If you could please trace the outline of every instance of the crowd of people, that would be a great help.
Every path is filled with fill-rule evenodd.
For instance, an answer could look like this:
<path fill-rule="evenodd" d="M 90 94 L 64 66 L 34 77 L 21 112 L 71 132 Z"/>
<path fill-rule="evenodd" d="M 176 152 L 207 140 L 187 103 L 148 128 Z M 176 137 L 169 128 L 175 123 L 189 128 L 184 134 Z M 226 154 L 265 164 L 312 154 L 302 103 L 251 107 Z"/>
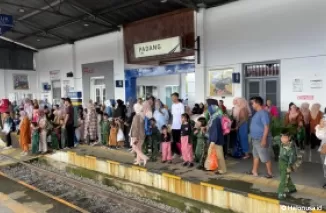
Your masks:
<path fill-rule="evenodd" d="M 278 190 L 280 198 L 284 198 L 287 192 L 292 193 L 296 191 L 289 174 L 299 166 L 299 149 L 304 150 L 308 145 L 312 149 L 318 148 L 322 162 L 324 176 L 326 180 L 325 158 L 326 154 L 326 128 L 320 104 L 315 104 L 309 109 L 309 104 L 303 103 L 300 109 L 294 103 L 290 103 L 288 112 L 284 115 L 283 127 L 278 141 L 273 140 L 271 133 L 271 124 L 274 119 L 282 119 L 278 110 L 269 99 L 264 103 L 262 97 L 253 97 L 248 101 L 243 98 L 234 98 L 233 103 L 234 107 L 228 112 L 222 100 L 207 99 L 205 104 L 197 104 L 191 109 L 183 104 L 177 92 L 171 95 L 173 103 L 170 110 L 158 99 L 150 97 L 145 100 L 129 100 L 126 106 L 122 100 L 108 100 L 102 105 L 90 101 L 85 109 L 81 107 L 74 108 L 69 98 L 62 99 L 62 104 L 51 107 L 45 102 L 40 107 L 37 101 L 26 100 L 19 106 L 13 106 L 9 111 L 4 113 L 2 130 L 6 135 L 7 148 L 11 147 L 10 133 L 16 128 L 19 134 L 19 141 L 23 150 L 22 155 L 28 155 L 30 143 L 33 154 L 46 153 L 51 149 L 70 149 L 82 142 L 94 146 L 111 149 L 130 148 L 135 156 L 134 164 L 145 166 L 149 160 L 155 162 L 160 158 L 162 163 L 176 163 L 174 159 L 181 157 L 183 166 L 190 167 L 197 165 L 197 169 L 213 171 L 217 174 L 227 173 L 226 158 L 230 156 L 245 160 L 252 158 L 253 162 L 252 169 L 247 173 L 254 176 L 258 176 L 259 162 L 265 163 L 266 169 L 266 178 L 273 178 L 271 151 L 271 146 L 276 142 L 279 147 L 279 160 L 279 166 L 281 177 L 281 183 Z M 13 119 L 14 111 L 19 112 Z"/>

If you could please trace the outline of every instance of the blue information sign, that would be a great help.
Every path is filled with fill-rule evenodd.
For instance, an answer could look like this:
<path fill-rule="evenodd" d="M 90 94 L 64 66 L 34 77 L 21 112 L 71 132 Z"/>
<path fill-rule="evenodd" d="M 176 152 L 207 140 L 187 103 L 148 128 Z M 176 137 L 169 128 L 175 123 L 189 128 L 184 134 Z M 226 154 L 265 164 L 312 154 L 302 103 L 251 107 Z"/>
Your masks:
<path fill-rule="evenodd" d="M 13 17 L 9 15 L 1 14 L 0 15 L 0 35 L 2 35 L 6 32 L 12 29 L 13 27 Z"/>

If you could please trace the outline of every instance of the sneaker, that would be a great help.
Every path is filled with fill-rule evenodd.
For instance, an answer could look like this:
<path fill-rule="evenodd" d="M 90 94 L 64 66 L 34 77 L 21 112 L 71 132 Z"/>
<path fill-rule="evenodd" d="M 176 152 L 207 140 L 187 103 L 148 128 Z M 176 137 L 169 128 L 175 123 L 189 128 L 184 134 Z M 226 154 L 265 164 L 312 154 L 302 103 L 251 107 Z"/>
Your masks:
<path fill-rule="evenodd" d="M 29 153 L 25 152 L 21 155 L 23 156 L 27 156 L 28 154 Z"/>
<path fill-rule="evenodd" d="M 179 155 L 175 154 L 171 157 L 174 159 L 178 157 L 178 156 Z"/>
<path fill-rule="evenodd" d="M 4 148 L 5 150 L 13 148 L 11 147 L 13 146 L 8 146 Z"/>

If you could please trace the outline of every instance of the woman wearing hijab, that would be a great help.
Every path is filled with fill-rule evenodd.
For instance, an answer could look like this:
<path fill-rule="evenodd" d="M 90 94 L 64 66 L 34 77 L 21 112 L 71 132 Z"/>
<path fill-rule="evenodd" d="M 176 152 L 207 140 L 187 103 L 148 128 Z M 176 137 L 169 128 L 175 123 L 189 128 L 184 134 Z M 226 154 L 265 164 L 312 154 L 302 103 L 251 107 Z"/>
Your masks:
<path fill-rule="evenodd" d="M 311 149 L 315 149 L 316 146 L 319 147 L 321 141 L 316 137 L 316 133 L 315 129 L 318 124 L 319 124 L 323 117 L 323 113 L 320 111 L 321 105 L 318 103 L 316 103 L 312 105 L 310 113 L 310 135 L 311 145 Z"/>
<path fill-rule="evenodd" d="M 248 124 L 249 116 L 248 105 L 247 101 L 243 98 L 239 98 L 236 100 L 236 104 L 234 112 L 234 117 L 236 121 L 236 126 L 238 137 L 242 150 L 242 152 L 246 155 L 242 158 L 244 159 L 248 159 L 250 157 L 249 152 L 248 133 Z"/>
<path fill-rule="evenodd" d="M 306 145 L 309 145 L 310 141 L 310 119 L 311 117 L 309 108 L 310 106 L 310 104 L 306 102 L 305 102 L 301 104 L 301 106 L 300 110 L 303 115 L 304 120 L 305 132 L 306 133 L 305 142 Z"/>
<path fill-rule="evenodd" d="M 47 153 L 48 149 L 47 142 L 47 134 L 48 128 L 47 130 L 48 124 L 48 122 L 44 112 L 45 111 L 41 109 L 40 111 L 39 109 L 39 119 L 38 123 L 40 130 L 39 147 L 39 151 L 44 154 Z"/>
<path fill-rule="evenodd" d="M 223 146 L 225 142 L 224 139 L 222 128 L 219 109 L 217 105 L 209 105 L 208 110 L 210 115 L 210 119 L 208 123 L 208 128 L 209 140 L 208 140 L 210 144 L 209 147 L 207 154 L 207 158 L 205 162 L 205 166 L 206 170 L 211 170 L 210 165 L 211 161 L 210 156 L 213 151 L 217 152 L 216 153 L 217 160 L 218 164 L 218 169 L 215 174 L 223 174 L 227 171 L 226 167 L 225 158 L 224 160 Z"/>
<path fill-rule="evenodd" d="M 162 126 L 167 125 L 169 120 L 169 114 L 167 110 L 163 107 L 163 105 L 160 100 L 156 100 L 155 103 L 155 110 L 153 116 L 155 118 L 158 129 L 161 130 L 162 128 Z"/>
<path fill-rule="evenodd" d="M 124 121 L 125 121 L 126 117 L 127 110 L 125 105 L 124 104 L 122 100 L 118 99 L 117 102 L 117 106 L 114 112 L 113 116 L 114 118 L 118 118 Z"/>
<path fill-rule="evenodd" d="M 19 140 L 20 146 L 23 151 L 21 154 L 24 156 L 25 156 L 28 154 L 29 146 L 30 142 L 31 144 L 31 128 L 30 130 L 31 125 L 29 120 L 26 114 L 26 112 L 22 111 L 20 113 L 21 124 L 20 122 L 20 129 Z"/>
<path fill-rule="evenodd" d="M 95 106 L 92 101 L 90 101 L 87 110 L 87 114 L 85 120 L 85 128 L 84 135 L 86 140 L 89 134 L 89 140 L 91 140 L 86 142 L 94 142 L 97 138 L 97 115 Z"/>
<path fill-rule="evenodd" d="M 134 106 L 135 115 L 132 122 L 130 133 L 131 141 L 131 145 L 133 149 L 133 150 L 136 154 L 136 158 L 134 163 L 135 165 L 139 165 L 143 162 L 144 167 L 145 166 L 148 159 L 148 158 L 142 151 L 142 146 L 145 139 L 145 135 L 144 122 L 145 114 L 143 110 L 144 109 L 142 105 L 137 103 Z"/>
<path fill-rule="evenodd" d="M 33 105 L 31 100 L 27 98 L 26 98 L 24 102 L 24 111 L 26 112 L 27 116 L 30 120 L 32 120 L 33 114 Z"/>

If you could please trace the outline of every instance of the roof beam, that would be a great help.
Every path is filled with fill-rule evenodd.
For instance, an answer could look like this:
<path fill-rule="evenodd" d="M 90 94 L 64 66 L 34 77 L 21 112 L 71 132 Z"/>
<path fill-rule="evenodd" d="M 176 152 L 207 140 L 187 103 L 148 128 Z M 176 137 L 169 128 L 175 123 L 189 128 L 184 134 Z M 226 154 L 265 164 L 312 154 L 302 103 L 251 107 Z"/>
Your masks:
<path fill-rule="evenodd" d="M 57 41 L 61 41 L 63 40 L 58 38 L 52 37 L 41 35 L 37 35 L 37 37 L 51 40 Z M 22 35 L 28 35 L 26 33 L 16 30 L 12 30 L 14 29 L 10 30 L 10 32 Z"/>
<path fill-rule="evenodd" d="M 47 32 L 55 30 L 60 28 L 65 27 L 72 24 L 77 23 L 86 19 L 90 17 L 90 15 L 86 14 L 81 16 L 80 16 L 70 20 L 62 22 L 58 24 L 47 28 L 42 31 L 35 32 L 23 37 L 19 38 L 19 40 L 25 39 L 26 37 L 33 36 L 37 35 L 43 32 L 43 31 Z M 129 0 L 129 2 L 125 3 L 123 3 L 114 7 L 109 7 L 104 9 L 98 10 L 92 13 L 93 14 L 96 16 L 111 12 L 128 7 L 130 7 L 134 5 L 148 1 L 152 1 L 150 0 Z M 113 26 L 111 29 L 112 31 L 115 30 L 119 30 L 119 27 L 117 26 Z"/>
<path fill-rule="evenodd" d="M 53 14 L 67 17 L 71 18 L 71 16 L 57 12 L 53 11 L 49 11 L 48 9 L 59 4 L 63 2 L 65 0 L 58 0 L 52 3 L 47 5 L 47 6 L 40 8 L 33 7 L 25 5 L 13 3 L 14 2 L 0 1 L 0 4 L 4 4 L 14 6 L 20 8 L 30 9 L 34 10 L 34 11 L 30 13 L 20 17 L 16 20 L 23 20 L 27 18 L 29 18 L 43 12 L 45 12 Z"/>
<path fill-rule="evenodd" d="M 197 5 L 193 2 L 190 0 L 190 2 L 188 1 L 190 3 L 186 3 L 181 0 L 172 0 L 172 1 L 181 5 L 188 8 L 193 9 L 197 11 L 198 9 Z"/>
<path fill-rule="evenodd" d="M 64 0 L 60 0 L 62 1 L 57 1 L 45 7 L 41 8 L 37 8 L 29 6 L 17 4 L 9 2 L 1 2 L 0 0 L 0 4 L 5 4 L 18 7 L 21 8 L 31 9 L 34 10 L 34 11 L 19 18 L 16 20 L 19 21 L 24 20 L 31 17 L 43 12 L 44 12 L 60 16 L 65 17 L 71 19 L 76 18 L 73 16 L 62 13 L 58 11 L 52 11 L 47 9 L 53 8 L 53 6 L 57 5 L 61 2 L 62 4 Z M 109 26 L 106 24 L 102 24 L 94 21 L 88 20 L 84 22 L 86 22 L 99 25 L 100 26 L 106 27 L 110 27 L 112 24 Z"/>
<path fill-rule="evenodd" d="M 109 20 L 108 20 L 100 15 L 96 15 L 92 13 L 93 12 L 89 10 L 79 3 L 78 3 L 74 0 L 67 0 L 67 3 L 79 11 L 84 13 L 90 16 L 90 17 L 94 17 L 96 19 L 104 23 L 112 26 L 116 26 L 117 24 L 112 22 Z"/>
<path fill-rule="evenodd" d="M 31 29 L 37 30 L 39 31 L 43 31 L 44 36 L 45 35 L 49 35 L 54 37 L 58 39 L 63 42 L 68 43 L 73 43 L 73 40 L 72 39 L 63 37 L 53 33 L 44 31 L 43 29 L 37 26 L 36 25 L 25 20 L 21 21 L 19 21 L 27 27 Z M 17 40 L 21 40 L 19 37 Z M 26 34 L 25 36 L 27 36 Z M 39 36 L 38 34 L 37 36 Z"/>

